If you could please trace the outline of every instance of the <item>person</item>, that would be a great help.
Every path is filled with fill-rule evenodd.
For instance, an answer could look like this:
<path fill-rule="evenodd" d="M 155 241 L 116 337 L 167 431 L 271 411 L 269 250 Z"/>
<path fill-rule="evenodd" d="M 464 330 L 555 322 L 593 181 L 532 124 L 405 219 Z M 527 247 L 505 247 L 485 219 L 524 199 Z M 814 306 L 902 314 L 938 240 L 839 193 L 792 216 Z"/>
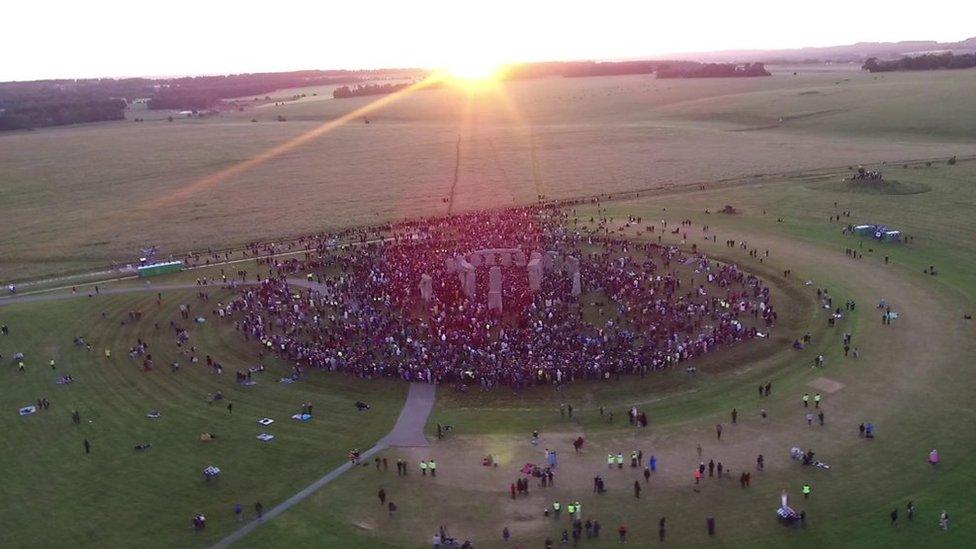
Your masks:
<path fill-rule="evenodd" d="M 619 542 L 622 543 L 626 543 L 627 529 L 626 525 L 621 524 L 618 528 Z"/>
<path fill-rule="evenodd" d="M 700 468 L 695 468 L 693 475 L 695 480 L 695 485 L 699 484 L 702 477 L 702 472 Z"/>
<path fill-rule="evenodd" d="M 395 515 L 397 508 L 396 504 L 394 502 L 390 501 L 387 506 L 388 508 L 388 513 L 391 518 Z"/>
<path fill-rule="evenodd" d="M 722 435 L 723 428 L 721 424 L 716 424 L 716 429 L 717 439 L 720 440 Z"/>
<path fill-rule="evenodd" d="M 732 424 L 736 424 L 737 422 L 737 416 L 738 414 L 736 408 L 733 408 L 731 412 L 731 420 Z"/>
<path fill-rule="evenodd" d="M 614 457 L 612 453 L 608 453 L 607 458 L 608 469 L 612 469 L 613 464 L 614 460 Z"/>
<path fill-rule="evenodd" d="M 260 501 L 257 501 L 254 505 L 255 512 L 258 519 L 259 521 L 263 516 L 263 506 Z"/>
<path fill-rule="evenodd" d="M 75 409 L 72 413 L 72 420 L 75 425 L 79 425 L 80 423 L 80 413 L 76 410 Z"/>
<path fill-rule="evenodd" d="M 505 543 L 509 543 L 508 542 L 510 538 L 510 532 L 508 528 L 504 527 L 502 532 L 502 536 Z"/>
<path fill-rule="evenodd" d="M 420 463 L 420 469 L 422 473 L 422 476 L 426 476 L 428 465 L 426 460 L 421 460 Z"/>
<path fill-rule="evenodd" d="M 233 409 L 233 402 L 228 402 L 227 409 L 229 414 L 232 413 Z"/>
<path fill-rule="evenodd" d="M 637 500 L 638 499 L 640 498 L 641 486 L 639 482 L 640 481 L 635 480 L 634 483 L 634 496 Z"/>
<path fill-rule="evenodd" d="M 377 494 L 379 500 L 381 505 L 384 505 L 386 501 L 386 493 L 384 488 L 380 488 Z"/>
<path fill-rule="evenodd" d="M 815 407 L 819 409 L 820 405 L 822 398 L 821 394 L 819 392 L 814 395 L 814 399 Z"/>
<path fill-rule="evenodd" d="M 891 524 L 891 525 L 895 525 L 897 521 L 898 517 L 898 508 L 893 508 L 890 514 Z"/>
<path fill-rule="evenodd" d="M 947 511 L 943 510 L 941 514 L 940 513 L 939 525 L 944 531 L 948 531 L 949 527 L 949 516 Z"/>
<path fill-rule="evenodd" d="M 648 482 L 651 475 L 651 472 L 649 468 L 645 467 L 644 470 L 643 474 L 645 482 L 646 483 Z"/>
<path fill-rule="evenodd" d="M 824 426 L 824 418 L 825 418 L 824 414 L 822 410 L 821 409 L 818 413 L 818 417 L 820 426 Z"/>
<path fill-rule="evenodd" d="M 436 462 L 432 459 L 430 459 L 428 463 L 428 467 L 430 471 L 432 477 L 436 477 Z"/>
<path fill-rule="evenodd" d="M 616 456 L 616 464 L 618 469 L 622 469 L 623 467 L 624 460 L 622 452 L 618 452 Z"/>
<path fill-rule="evenodd" d="M 83 443 L 84 445 L 85 454 L 90 454 L 91 449 L 91 445 L 88 439 L 86 438 Z"/>
<path fill-rule="evenodd" d="M 663 515 L 659 521 L 659 541 L 664 543 L 666 534 L 666 519 Z"/>
<path fill-rule="evenodd" d="M 761 418 L 762 421 L 765 422 L 768 416 L 767 412 L 763 407 L 760 412 Z"/>
<path fill-rule="evenodd" d="M 805 499 L 808 499 L 810 494 L 811 494 L 812 490 L 811 486 L 807 483 L 804 483 L 802 487 L 802 492 L 804 496 Z"/>
<path fill-rule="evenodd" d="M 929 454 L 928 461 L 933 466 L 938 464 L 940 460 L 940 456 L 937 450 L 933 449 Z"/>
<path fill-rule="evenodd" d="M 859 437 L 862 438 L 865 436 L 865 431 L 866 429 L 864 423 L 859 424 Z"/>
<path fill-rule="evenodd" d="M 558 520 L 560 516 L 561 506 L 560 502 L 558 501 L 554 501 L 552 505 L 554 517 Z"/>
<path fill-rule="evenodd" d="M 709 536 L 714 536 L 716 531 L 715 517 L 710 516 L 706 518 L 706 523 L 707 531 Z"/>
<path fill-rule="evenodd" d="M 802 396 L 802 401 L 805 408 L 808 407 L 810 397 L 809 393 L 804 393 L 803 398 Z"/>
<path fill-rule="evenodd" d="M 757 462 L 757 470 L 762 471 L 764 466 L 764 458 L 762 454 L 758 454 L 756 462 Z"/>
<path fill-rule="evenodd" d="M 651 472 L 656 472 L 656 468 L 658 461 L 655 455 L 652 455 L 649 461 L 649 464 Z"/>
<path fill-rule="evenodd" d="M 710 459 L 708 463 L 708 469 L 709 477 L 714 477 L 715 464 L 714 460 Z"/>
<path fill-rule="evenodd" d="M 240 503 L 236 503 L 234 506 L 234 510 L 235 516 L 238 522 L 242 522 L 243 520 L 243 507 Z"/>
<path fill-rule="evenodd" d="M 909 521 L 913 521 L 917 510 L 913 503 L 913 501 L 909 501 L 906 507 L 907 515 Z"/>

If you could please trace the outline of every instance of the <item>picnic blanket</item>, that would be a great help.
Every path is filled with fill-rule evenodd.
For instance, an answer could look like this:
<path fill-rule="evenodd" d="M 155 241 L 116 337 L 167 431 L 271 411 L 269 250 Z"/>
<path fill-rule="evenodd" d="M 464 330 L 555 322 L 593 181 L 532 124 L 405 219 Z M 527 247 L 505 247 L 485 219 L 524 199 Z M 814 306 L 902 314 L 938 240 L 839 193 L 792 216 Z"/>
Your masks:
<path fill-rule="evenodd" d="M 20 416 L 24 416 L 29 415 L 36 413 L 37 409 L 35 405 L 31 405 L 20 408 L 18 412 Z"/>
<path fill-rule="evenodd" d="M 311 414 L 295 414 L 290 417 L 293 419 L 305 422 L 309 421 L 313 418 Z"/>
<path fill-rule="evenodd" d="M 259 420 L 258 419 L 258 423 L 264 426 L 267 426 L 275 422 L 274 421 L 274 420 L 266 417 Z"/>
<path fill-rule="evenodd" d="M 256 436 L 256 438 L 262 441 L 266 442 L 271 440 L 275 438 L 276 437 L 272 434 L 266 433 L 262 433 Z"/>

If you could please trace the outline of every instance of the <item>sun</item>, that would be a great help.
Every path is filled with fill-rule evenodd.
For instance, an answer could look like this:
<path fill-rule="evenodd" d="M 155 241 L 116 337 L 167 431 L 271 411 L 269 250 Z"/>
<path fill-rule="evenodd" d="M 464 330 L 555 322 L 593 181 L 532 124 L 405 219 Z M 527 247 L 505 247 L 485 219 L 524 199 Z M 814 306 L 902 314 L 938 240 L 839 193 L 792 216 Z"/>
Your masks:
<path fill-rule="evenodd" d="M 485 61 L 471 60 L 467 60 L 453 64 L 445 69 L 448 74 L 457 79 L 474 81 L 495 79 L 501 70 L 501 64 Z"/>
<path fill-rule="evenodd" d="M 478 88 L 497 83 L 501 77 L 504 70 L 504 64 L 496 61 L 471 57 L 467 57 L 448 64 L 441 69 L 441 75 L 444 79 L 456 85 L 466 88 Z"/>

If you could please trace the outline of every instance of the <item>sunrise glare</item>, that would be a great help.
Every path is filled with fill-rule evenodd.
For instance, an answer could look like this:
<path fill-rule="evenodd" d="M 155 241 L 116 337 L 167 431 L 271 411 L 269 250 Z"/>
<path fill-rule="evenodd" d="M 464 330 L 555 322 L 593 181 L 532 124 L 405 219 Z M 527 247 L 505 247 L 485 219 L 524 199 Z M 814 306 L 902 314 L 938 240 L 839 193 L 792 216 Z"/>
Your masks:
<path fill-rule="evenodd" d="M 376 0 L 246 3 L 230 0 L 7 1 L 0 14 L 0 427 L 3 434 L 0 548 L 356 549 L 909 548 L 976 547 L 976 442 L 972 358 L 976 352 L 976 40 L 971 2 L 935 0 L 903 6 L 884 0 L 523 1 Z"/>

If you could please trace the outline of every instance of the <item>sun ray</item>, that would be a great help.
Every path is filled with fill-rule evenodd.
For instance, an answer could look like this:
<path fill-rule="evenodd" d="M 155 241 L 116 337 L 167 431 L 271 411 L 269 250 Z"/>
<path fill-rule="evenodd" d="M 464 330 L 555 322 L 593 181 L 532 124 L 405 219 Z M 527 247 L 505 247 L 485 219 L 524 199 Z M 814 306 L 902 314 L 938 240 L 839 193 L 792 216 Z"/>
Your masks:
<path fill-rule="evenodd" d="M 261 152 L 249 159 L 230 166 L 210 175 L 197 180 L 162 197 L 152 207 L 165 206 L 215 187 L 229 179 L 236 177 L 265 163 L 272 159 L 301 146 L 334 130 L 350 122 L 361 118 L 412 93 L 442 82 L 444 75 L 433 74 L 427 78 L 351 111 L 333 120 L 327 122 L 307 132 Z"/>

